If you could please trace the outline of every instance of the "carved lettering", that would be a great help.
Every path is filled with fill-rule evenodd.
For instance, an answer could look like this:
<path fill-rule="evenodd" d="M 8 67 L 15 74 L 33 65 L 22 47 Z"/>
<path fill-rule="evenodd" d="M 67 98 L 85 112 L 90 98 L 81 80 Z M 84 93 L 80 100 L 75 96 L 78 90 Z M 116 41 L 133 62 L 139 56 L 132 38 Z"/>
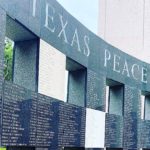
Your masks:
<path fill-rule="evenodd" d="M 140 68 L 139 69 L 139 65 L 135 64 L 133 64 L 131 70 L 132 75 L 135 80 L 138 80 L 138 76 L 136 76 L 136 70 L 138 72 Z"/>
<path fill-rule="evenodd" d="M 90 54 L 89 41 L 90 41 L 89 37 L 85 35 L 84 38 L 84 42 L 85 46 L 84 50 L 84 54 L 88 57 Z"/>
<path fill-rule="evenodd" d="M 54 20 L 54 16 L 53 16 L 55 13 L 55 9 L 48 3 L 46 3 L 46 12 L 45 25 L 44 26 L 52 32 L 55 32 Z M 50 14 L 50 9 L 51 11 L 52 14 Z M 49 22 L 50 22 L 50 23 L 49 24 Z M 50 27 L 50 25 L 51 25 L 51 26 Z"/>
<path fill-rule="evenodd" d="M 142 68 L 142 77 L 141 81 L 144 83 L 147 83 L 147 69 L 143 67 Z"/>
<path fill-rule="evenodd" d="M 110 50 L 109 52 L 106 48 L 105 50 L 105 53 L 104 66 L 107 67 L 107 61 L 111 59 L 111 55 Z"/>
<path fill-rule="evenodd" d="M 33 4 L 32 7 L 33 5 L 32 10 L 32 16 L 35 17 L 36 15 L 36 4 L 37 0 L 33 0 Z"/>
<path fill-rule="evenodd" d="M 73 45 L 77 44 L 78 51 L 82 52 L 81 51 L 79 40 L 78 31 L 76 28 L 75 30 L 71 44 L 71 46 L 75 46 Z"/>
<path fill-rule="evenodd" d="M 119 65 L 120 57 L 121 56 L 115 55 L 114 55 L 114 60 L 113 67 L 113 71 L 120 73 L 120 69 L 119 71 L 120 67 Z"/>
<path fill-rule="evenodd" d="M 130 76 L 128 65 L 126 59 L 124 65 L 122 72 L 123 76 L 126 71 L 126 74 L 129 78 Z"/>
<path fill-rule="evenodd" d="M 63 16 L 59 14 L 61 25 L 61 30 L 59 34 L 58 35 L 59 38 L 62 34 L 64 38 L 64 40 L 67 44 L 68 42 L 66 34 L 66 31 L 65 30 L 68 23 L 67 20 L 64 24 L 63 20 Z"/>

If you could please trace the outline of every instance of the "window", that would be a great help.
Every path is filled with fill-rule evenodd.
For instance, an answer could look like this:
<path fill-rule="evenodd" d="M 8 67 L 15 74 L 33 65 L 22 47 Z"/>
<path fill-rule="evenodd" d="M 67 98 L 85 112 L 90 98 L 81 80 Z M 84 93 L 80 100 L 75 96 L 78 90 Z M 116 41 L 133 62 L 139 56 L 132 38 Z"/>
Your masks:
<path fill-rule="evenodd" d="M 79 106 L 83 106 L 83 107 L 85 106 L 86 90 L 86 81 L 87 71 L 85 67 L 72 60 L 69 58 L 67 58 L 66 68 L 68 71 L 68 92 L 67 97 L 68 103 L 71 103 Z"/>
<path fill-rule="evenodd" d="M 144 119 L 145 117 L 145 96 L 143 95 L 141 95 L 141 119 Z"/>
<path fill-rule="evenodd" d="M 11 47 L 10 57 L 11 59 L 9 63 L 8 64 L 8 60 L 6 58 L 5 60 L 5 70 L 4 76 L 5 74 L 5 79 L 11 81 L 11 79 L 14 83 L 24 87 L 33 91 L 37 91 L 37 87 L 38 83 L 37 79 L 38 75 L 38 69 L 37 71 L 38 65 L 38 52 L 39 40 L 37 36 L 36 36 L 28 30 L 22 25 L 8 16 L 7 15 L 6 26 L 6 45 L 12 43 L 9 41 L 13 41 Z M 5 51 L 5 59 L 7 54 L 7 51 Z M 7 69 L 9 65 L 10 68 L 11 66 L 11 69 Z M 13 46 L 14 44 L 14 48 Z"/>
<path fill-rule="evenodd" d="M 5 37 L 5 43 L 4 58 L 4 79 L 8 81 L 12 81 L 12 73 L 13 59 L 13 48 L 14 44 L 12 40 L 11 40 L 7 37 Z"/>
<path fill-rule="evenodd" d="M 106 101 L 106 112 L 107 110 L 109 114 L 113 114 L 122 116 L 123 115 L 124 99 L 124 88 L 123 84 L 117 82 L 112 80 L 107 80 L 107 84 L 108 86 L 106 88 L 106 92 L 107 96 Z"/>
<path fill-rule="evenodd" d="M 38 92 L 46 95 L 63 101 L 66 102 L 80 106 L 85 106 L 85 101 L 86 81 L 86 68 L 71 59 L 67 57 L 62 53 L 41 39 L 40 42 L 39 63 L 39 67 L 38 88 Z"/>
<path fill-rule="evenodd" d="M 142 92 L 141 99 L 141 119 L 148 120 L 150 120 L 150 93 L 148 92 Z"/>
<path fill-rule="evenodd" d="M 6 31 L 6 36 L 13 41 L 13 45 L 14 45 L 11 56 L 12 59 L 11 62 L 10 80 L 14 83 L 33 91 L 35 91 L 48 96 L 73 104 L 80 106 L 85 106 L 86 90 L 86 83 L 87 69 L 83 66 L 71 59 L 66 57 L 65 55 L 47 43 L 40 39 L 35 35 L 18 22 L 7 16 Z M 6 69 L 5 74 L 7 74 Z"/>
<path fill-rule="evenodd" d="M 106 86 L 106 104 L 105 102 L 106 107 L 105 112 L 108 113 L 109 107 L 109 86 Z"/>
<path fill-rule="evenodd" d="M 150 95 L 146 96 L 145 97 L 145 120 L 150 120 Z"/>

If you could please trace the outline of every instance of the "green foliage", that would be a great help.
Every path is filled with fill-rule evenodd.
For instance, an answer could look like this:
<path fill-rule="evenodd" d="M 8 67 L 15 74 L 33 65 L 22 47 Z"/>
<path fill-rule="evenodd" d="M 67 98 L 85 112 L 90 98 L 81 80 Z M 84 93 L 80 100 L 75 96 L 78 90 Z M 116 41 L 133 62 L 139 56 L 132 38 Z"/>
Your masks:
<path fill-rule="evenodd" d="M 6 148 L 0 147 L 0 150 L 6 150 Z"/>
<path fill-rule="evenodd" d="M 13 53 L 13 45 L 12 41 L 11 41 L 8 39 L 6 39 L 5 42 L 5 46 L 4 61 L 4 76 L 5 80 L 11 81 L 12 79 L 12 67 Z"/>

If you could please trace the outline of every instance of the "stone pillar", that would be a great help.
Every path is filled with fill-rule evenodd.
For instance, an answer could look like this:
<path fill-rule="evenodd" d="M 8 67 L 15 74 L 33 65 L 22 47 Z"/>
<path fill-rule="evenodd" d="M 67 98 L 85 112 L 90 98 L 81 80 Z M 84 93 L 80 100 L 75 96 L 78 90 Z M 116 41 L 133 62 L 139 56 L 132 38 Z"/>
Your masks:
<path fill-rule="evenodd" d="M 33 91 L 37 91 L 38 87 L 38 74 L 39 50 L 39 40 L 37 39 L 33 39 L 35 40 L 31 40 L 15 42 L 14 52 L 13 69 L 13 81 L 14 83 L 24 87 L 28 89 Z"/>
<path fill-rule="evenodd" d="M 110 87 L 109 92 L 110 90 L 109 95 L 109 113 L 112 114 L 118 115 L 121 116 L 123 115 L 123 91 L 124 89 L 122 85 L 117 85 L 119 86 L 114 86 Z"/>
<path fill-rule="evenodd" d="M 69 73 L 68 88 L 68 102 L 76 105 L 85 107 L 85 101 L 86 85 L 85 87 L 86 83 L 86 69 L 80 69 L 82 70 L 70 71 Z"/>
<path fill-rule="evenodd" d="M 1 129 L 2 131 L 2 107 L 3 105 L 2 100 L 2 96 L 3 82 L 4 78 L 3 77 L 4 61 L 4 46 L 5 40 L 6 24 L 6 12 L 2 9 L 0 7 L 0 133 L 3 133 L 2 132 Z M 2 145 L 1 140 L 1 138 L 2 134 L 1 134 L 0 135 L 0 145 Z"/>
<path fill-rule="evenodd" d="M 87 95 L 86 103 L 86 107 L 98 110 L 103 111 L 105 112 L 106 90 L 106 79 L 103 75 L 99 75 L 93 71 L 88 69 L 87 72 L 87 92 L 86 97 Z"/>
<path fill-rule="evenodd" d="M 85 105 L 86 93 L 86 83 L 87 69 L 83 66 L 79 64 L 71 59 L 67 58 L 66 61 L 66 68 L 68 71 L 68 90 L 67 99 L 68 103 L 75 104 L 75 105 L 85 107 L 86 103 Z"/>
<path fill-rule="evenodd" d="M 3 66 L 4 62 L 3 64 L 4 60 L 4 47 L 5 39 L 6 25 L 6 12 L 2 9 L 0 7 L 0 78 L 3 78 Z"/>
<path fill-rule="evenodd" d="M 124 102 L 124 142 L 123 147 L 126 149 L 138 149 L 140 146 L 140 121 L 141 113 L 140 109 L 141 107 L 140 92 L 139 90 L 133 87 L 132 87 L 125 85 Z"/>

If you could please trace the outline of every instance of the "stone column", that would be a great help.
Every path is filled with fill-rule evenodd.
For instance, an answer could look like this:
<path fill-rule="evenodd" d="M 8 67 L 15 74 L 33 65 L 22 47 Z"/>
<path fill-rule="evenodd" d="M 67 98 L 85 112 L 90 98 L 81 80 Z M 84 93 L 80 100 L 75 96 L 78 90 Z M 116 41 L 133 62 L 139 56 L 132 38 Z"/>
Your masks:
<path fill-rule="evenodd" d="M 0 77 L 2 80 L 3 76 L 3 65 L 4 63 L 3 64 L 4 60 L 4 47 L 5 39 L 6 25 L 6 12 L 2 9 L 0 7 Z"/>
<path fill-rule="evenodd" d="M 33 39 L 35 40 L 31 40 L 21 41 L 15 42 L 14 52 L 13 69 L 13 81 L 14 83 L 24 87 L 28 89 L 33 91 L 37 91 L 38 87 L 38 73 L 39 55 L 39 40 L 37 39 Z"/>
<path fill-rule="evenodd" d="M 126 149 L 138 149 L 140 146 L 140 116 L 141 118 L 140 110 L 141 106 L 140 95 L 140 91 L 137 89 L 136 88 L 125 85 L 124 102 L 124 142 L 123 147 Z"/>
<path fill-rule="evenodd" d="M 2 9 L 0 7 L 0 133 L 2 133 L 1 129 L 2 131 L 2 104 L 3 106 L 2 100 L 2 96 L 3 82 L 4 78 L 3 77 L 4 61 L 4 46 L 5 40 L 6 24 L 6 12 Z M 0 134 L 0 145 L 2 145 L 1 139 L 2 139 L 1 135 L 3 134 Z"/>

